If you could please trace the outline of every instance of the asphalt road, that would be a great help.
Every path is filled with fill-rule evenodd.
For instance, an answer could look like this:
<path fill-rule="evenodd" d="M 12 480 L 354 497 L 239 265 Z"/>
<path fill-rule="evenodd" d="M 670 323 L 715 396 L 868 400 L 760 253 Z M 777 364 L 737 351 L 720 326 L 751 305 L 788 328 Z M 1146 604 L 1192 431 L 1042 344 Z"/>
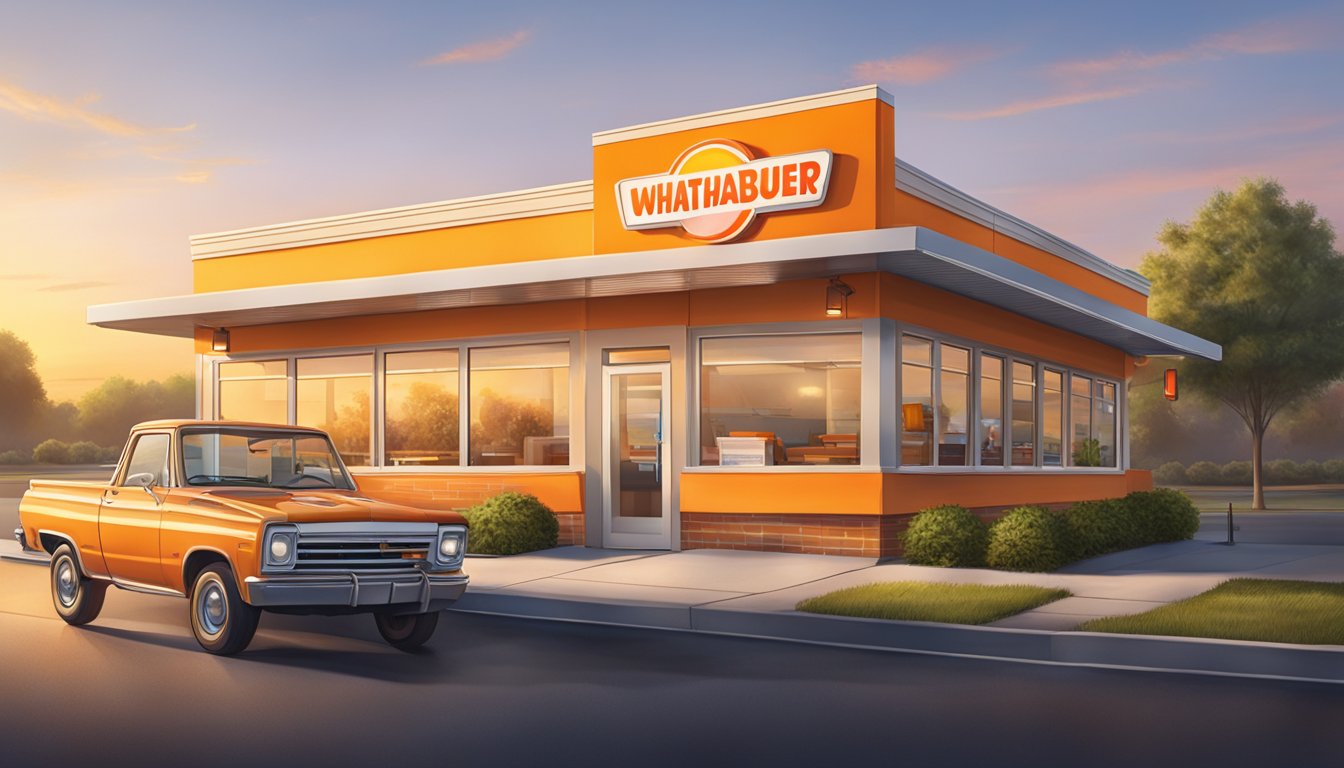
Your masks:
<path fill-rule="evenodd" d="M 11 767 L 58 764 L 311 765 L 710 765 L 879 765 L 1302 766 L 1338 764 L 1338 724 L 1344 721 L 1344 686 L 1040 666 L 829 648 L 755 640 L 446 613 L 427 652 L 407 656 L 380 643 L 368 617 L 265 617 L 252 648 L 226 660 L 200 653 L 186 628 L 186 601 L 111 591 L 101 618 L 86 628 L 67 627 L 51 611 L 45 568 L 0 561 L 0 763 Z"/>

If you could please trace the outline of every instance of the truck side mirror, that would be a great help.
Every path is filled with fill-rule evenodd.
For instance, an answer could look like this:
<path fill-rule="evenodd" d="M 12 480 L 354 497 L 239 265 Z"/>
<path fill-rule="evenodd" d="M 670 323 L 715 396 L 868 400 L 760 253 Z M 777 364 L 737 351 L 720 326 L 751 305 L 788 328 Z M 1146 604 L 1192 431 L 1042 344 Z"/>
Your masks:
<path fill-rule="evenodd" d="M 131 474 L 126 478 L 125 482 L 127 486 L 138 486 L 148 488 L 154 485 L 155 478 L 153 473 L 145 472 Z"/>
<path fill-rule="evenodd" d="M 129 475 L 126 477 L 125 482 L 127 486 L 136 486 L 140 487 L 154 499 L 157 504 L 161 504 L 163 500 L 153 491 L 152 487 L 155 483 L 155 477 L 153 473 L 143 472 Z"/>

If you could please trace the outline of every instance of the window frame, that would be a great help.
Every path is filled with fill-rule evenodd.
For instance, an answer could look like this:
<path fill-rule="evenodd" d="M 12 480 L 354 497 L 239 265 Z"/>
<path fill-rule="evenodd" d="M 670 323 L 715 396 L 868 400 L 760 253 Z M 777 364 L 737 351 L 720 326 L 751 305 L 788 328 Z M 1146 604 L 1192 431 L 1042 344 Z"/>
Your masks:
<path fill-rule="evenodd" d="M 766 323 L 724 326 L 690 327 L 687 350 L 688 410 L 685 427 L 687 434 L 683 473 L 739 473 L 818 473 L 847 474 L 880 472 L 878 453 L 878 436 L 869 436 L 863 425 L 868 423 L 867 409 L 878 407 L 879 403 L 869 403 L 865 396 L 868 377 L 879 372 L 882 362 L 868 360 L 867 337 L 877 329 L 868 330 L 862 320 Z M 792 336 L 798 335 L 855 335 L 859 342 L 860 398 L 859 421 L 861 425 L 858 442 L 859 452 L 858 463 L 850 465 L 790 464 L 744 467 L 701 464 L 702 344 L 703 339 L 755 337 Z"/>
<path fill-rule="evenodd" d="M 941 397 L 940 365 L 942 343 L 972 350 L 971 418 L 978 429 L 981 416 L 981 355 L 989 354 L 1002 360 L 1005 371 L 1011 371 L 1013 363 L 1023 363 L 1033 367 L 1037 383 L 1034 396 L 1034 434 L 1035 454 L 1032 465 L 1014 465 L 1006 458 L 1013 440 L 1011 419 L 1003 418 L 1001 441 L 1006 448 L 1004 466 L 981 464 L 977 441 L 973 462 L 962 465 L 941 465 L 937 463 L 938 419 L 934 419 L 933 430 L 934 452 L 929 465 L 908 465 L 901 463 L 899 451 L 894 458 L 897 472 L 916 473 L 1025 473 L 1120 474 L 1127 470 L 1126 447 L 1128 437 L 1125 413 L 1124 381 L 1037 356 L 907 323 L 897 323 L 895 329 L 895 360 L 896 386 L 894 396 L 887 398 L 897 410 L 898 423 L 900 406 L 903 401 L 902 338 L 907 335 L 933 342 L 933 391 L 930 398 L 936 405 Z M 1103 383 L 1115 386 L 1115 467 L 1080 467 L 1071 465 L 1072 448 L 1071 419 L 1072 378 L 1075 374 L 1092 380 L 1093 384 Z M 1044 465 L 1044 417 L 1045 413 L 1044 376 L 1047 369 L 1062 374 L 1061 465 Z M 1011 394 L 1011 375 L 1000 377 L 1001 401 L 1006 412 Z"/>
<path fill-rule="evenodd" d="M 447 473 L 480 474 L 556 474 L 580 471 L 584 468 L 581 447 L 584 440 L 582 424 L 576 426 L 574 415 L 582 405 L 583 375 L 581 335 L 579 331 L 475 337 L 431 341 L 307 349 L 270 350 L 262 352 L 209 356 L 212 400 L 209 418 L 219 420 L 219 364 L 232 362 L 285 361 L 287 384 L 287 426 L 296 426 L 297 406 L 297 360 L 373 354 L 371 421 L 371 465 L 349 468 L 360 474 L 439 474 Z M 570 461 L 568 465 L 550 465 L 474 466 L 466 463 L 469 450 L 469 425 L 470 402 L 468 372 L 468 351 L 472 349 L 540 344 L 566 344 L 568 348 L 570 435 Z M 459 465 L 396 466 L 385 463 L 385 357 L 387 353 L 436 351 L 457 350 L 459 357 Z"/>

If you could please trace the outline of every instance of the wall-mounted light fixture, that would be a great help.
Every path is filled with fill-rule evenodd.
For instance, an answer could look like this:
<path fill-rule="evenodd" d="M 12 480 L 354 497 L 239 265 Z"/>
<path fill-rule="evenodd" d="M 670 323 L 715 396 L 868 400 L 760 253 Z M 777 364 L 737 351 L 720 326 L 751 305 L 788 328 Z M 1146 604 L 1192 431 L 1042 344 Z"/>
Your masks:
<path fill-rule="evenodd" d="M 217 328 L 213 331 L 211 348 L 213 352 L 222 352 L 226 353 L 230 351 L 230 333 L 225 327 Z"/>
<path fill-rule="evenodd" d="M 1164 377 L 1163 384 L 1164 396 L 1167 400 L 1174 401 L 1178 400 L 1177 369 L 1169 368 L 1164 371 Z"/>
<path fill-rule="evenodd" d="M 826 304 L 825 315 L 834 317 L 845 316 L 847 312 L 847 300 L 855 291 L 839 278 L 832 278 L 827 286 L 826 295 Z"/>

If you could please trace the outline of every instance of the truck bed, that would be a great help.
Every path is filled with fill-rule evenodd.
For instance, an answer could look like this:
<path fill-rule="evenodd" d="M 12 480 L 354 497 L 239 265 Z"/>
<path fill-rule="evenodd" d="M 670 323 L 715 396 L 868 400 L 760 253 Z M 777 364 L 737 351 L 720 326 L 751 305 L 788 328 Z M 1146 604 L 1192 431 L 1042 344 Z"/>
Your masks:
<path fill-rule="evenodd" d="M 40 531 L 60 531 L 74 538 L 80 545 L 79 557 L 89 575 L 105 575 L 106 569 L 99 545 L 98 524 L 99 508 L 103 494 L 110 486 L 106 483 L 94 481 L 32 480 L 20 503 L 19 514 L 20 525 L 23 529 L 27 545 L 31 548 L 50 552 L 56 545 L 43 541 Z"/>

